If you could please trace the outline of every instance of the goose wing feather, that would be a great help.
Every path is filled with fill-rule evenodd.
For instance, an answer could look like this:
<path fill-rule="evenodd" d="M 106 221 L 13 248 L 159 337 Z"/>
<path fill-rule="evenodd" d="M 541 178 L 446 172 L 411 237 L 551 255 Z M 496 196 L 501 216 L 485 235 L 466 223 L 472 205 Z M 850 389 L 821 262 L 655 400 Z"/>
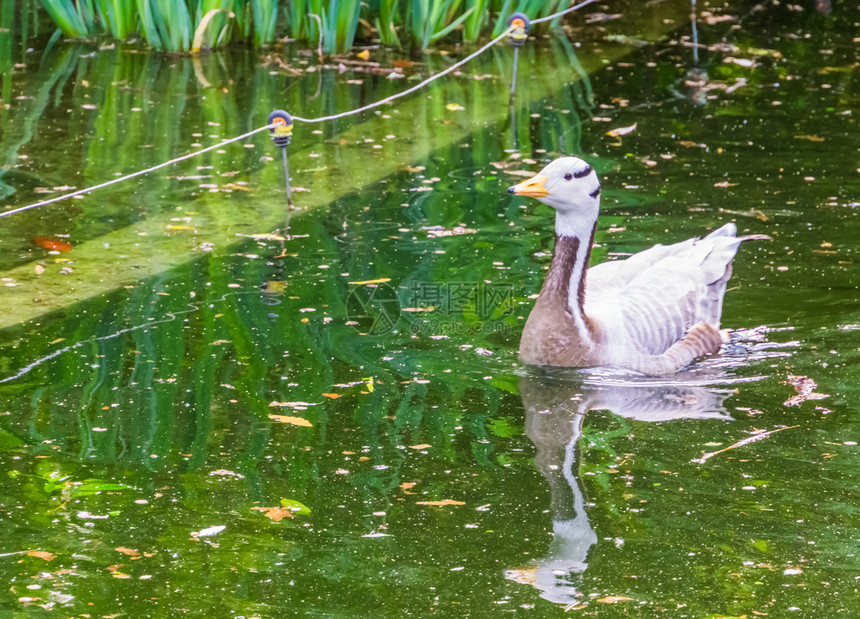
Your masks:
<path fill-rule="evenodd" d="M 661 354 L 685 335 L 688 329 L 699 322 L 706 322 L 718 329 L 722 303 L 727 281 L 731 273 L 731 262 L 743 237 L 737 238 L 734 224 L 727 224 L 702 239 L 691 239 L 668 246 L 658 245 L 623 260 L 599 264 L 589 270 L 586 282 L 586 314 L 601 325 L 611 356 L 636 353 Z"/>

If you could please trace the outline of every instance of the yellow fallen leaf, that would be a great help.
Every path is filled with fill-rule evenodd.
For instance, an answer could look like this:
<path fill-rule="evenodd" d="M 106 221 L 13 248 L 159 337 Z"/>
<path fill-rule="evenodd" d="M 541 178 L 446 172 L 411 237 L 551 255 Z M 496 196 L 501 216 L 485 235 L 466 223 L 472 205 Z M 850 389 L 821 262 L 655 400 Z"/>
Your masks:
<path fill-rule="evenodd" d="M 432 445 L 428 444 L 421 444 L 417 445 L 409 446 L 410 449 L 421 450 L 426 449 L 432 447 Z"/>
<path fill-rule="evenodd" d="M 815 135 L 794 135 L 795 139 L 801 139 L 808 140 L 814 142 L 824 142 L 825 138 Z"/>
<path fill-rule="evenodd" d="M 389 282 L 391 278 L 380 278 L 376 279 L 367 280 L 359 281 L 355 281 L 347 282 L 351 285 L 366 285 L 384 283 Z"/>
<path fill-rule="evenodd" d="M 322 393 L 321 395 L 328 398 L 332 399 L 336 399 L 340 397 L 341 397 L 342 394 L 332 393 Z"/>
<path fill-rule="evenodd" d="M 136 550 L 125 547 L 120 546 L 115 548 L 116 551 L 120 552 L 129 556 L 140 556 L 140 553 Z"/>
<path fill-rule="evenodd" d="M 465 502 L 458 501 L 454 500 L 446 499 L 445 500 L 433 501 L 418 501 L 417 504 L 420 505 L 437 506 L 460 505 L 465 505 Z"/>
<path fill-rule="evenodd" d="M 287 285 L 287 281 L 277 280 L 268 280 L 266 283 L 265 292 L 272 294 L 279 294 L 285 292 Z"/>
<path fill-rule="evenodd" d="M 637 126 L 637 123 L 633 123 L 635 124 L 629 126 L 616 128 L 611 130 L 607 132 L 607 135 L 611 137 L 618 137 L 629 134 L 636 130 Z"/>
<path fill-rule="evenodd" d="M 446 109 L 450 111 L 460 111 L 465 109 L 462 105 L 455 103 L 450 103 L 446 105 Z"/>
<path fill-rule="evenodd" d="M 35 557 L 42 559 L 46 561 L 50 561 L 54 559 L 56 555 L 52 553 L 45 551 L 37 550 L 27 552 L 27 556 Z"/>
<path fill-rule="evenodd" d="M 286 237 L 271 233 L 245 234 L 237 233 L 236 237 L 237 236 L 251 238 L 255 240 L 272 241 L 287 241 Z"/>
<path fill-rule="evenodd" d="M 189 231 L 197 229 L 195 226 L 183 225 L 169 224 L 164 227 L 168 230 L 183 231 Z"/>
<path fill-rule="evenodd" d="M 247 192 L 252 192 L 253 190 L 246 186 L 230 182 L 225 184 L 221 187 L 225 189 L 235 190 L 239 190 Z"/>
<path fill-rule="evenodd" d="M 606 596 L 606 597 L 595 600 L 598 602 L 610 604 L 625 601 L 630 601 L 634 599 L 629 597 L 623 596 Z"/>
<path fill-rule="evenodd" d="M 312 427 L 312 423 L 304 418 L 291 416 L 279 415 L 271 414 L 267 417 L 281 423 L 286 423 L 299 426 L 308 427 Z"/>
<path fill-rule="evenodd" d="M 361 59 L 365 61 L 369 60 L 370 56 L 370 54 L 369 50 L 364 50 L 362 51 L 357 53 L 356 56 Z"/>

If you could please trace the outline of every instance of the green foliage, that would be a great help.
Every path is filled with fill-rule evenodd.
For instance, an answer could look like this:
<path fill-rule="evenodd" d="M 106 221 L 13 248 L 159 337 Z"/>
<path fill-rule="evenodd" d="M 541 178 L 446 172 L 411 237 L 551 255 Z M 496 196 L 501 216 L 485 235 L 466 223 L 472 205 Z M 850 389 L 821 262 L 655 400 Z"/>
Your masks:
<path fill-rule="evenodd" d="M 311 515 L 311 509 L 304 504 L 296 500 L 292 499 L 282 498 L 280 502 L 282 507 L 289 509 L 294 513 L 301 515 Z"/>
<path fill-rule="evenodd" d="M 114 38 L 121 39 L 125 39 L 136 31 L 136 25 L 137 17 L 134 9 L 135 5 L 125 0 L 96 0 L 96 8 L 98 16 L 105 28 Z"/>
<path fill-rule="evenodd" d="M 91 36 L 95 33 L 95 13 L 93 4 L 91 0 L 81 0 L 77 2 L 70 0 L 42 0 L 46 10 L 63 34 L 71 38 L 85 38 Z"/>
<path fill-rule="evenodd" d="M 561 6 L 559 1 L 542 2 L 535 0 L 376 0 L 367 3 L 356 0 L 242 0 L 83 0 L 42 0 L 45 9 L 63 34 L 71 38 L 90 38 L 104 33 L 121 40 L 138 33 L 155 50 L 167 52 L 196 52 L 223 46 L 235 40 L 252 41 L 255 46 L 269 45 L 278 40 L 279 17 L 283 16 L 288 36 L 306 43 L 316 43 L 325 54 L 342 53 L 351 50 L 358 35 L 361 15 L 375 28 L 368 43 L 377 40 L 384 45 L 399 47 L 406 45 L 414 50 L 425 51 L 433 42 L 460 29 L 463 42 L 474 42 L 493 24 L 496 34 L 504 31 L 509 15 L 514 11 L 522 11 L 535 17 L 548 15 Z"/>
<path fill-rule="evenodd" d="M 278 10 L 278 4 L 277 0 L 251 0 L 254 28 L 254 44 L 258 46 L 268 44 L 275 40 L 275 29 L 277 24 Z"/>
<path fill-rule="evenodd" d="M 318 12 L 312 13 L 319 19 L 316 40 L 325 54 L 332 54 L 349 50 L 352 46 L 357 29 L 361 5 L 360 0 L 348 0 L 340 2 L 336 0 L 329 0 L 327 6 L 320 6 Z M 321 4 L 319 1 L 311 4 Z"/>
<path fill-rule="evenodd" d="M 409 21 L 411 29 L 410 35 L 413 46 L 423 50 L 428 48 L 431 42 L 446 35 L 459 25 L 474 11 L 474 6 L 457 16 L 461 0 L 441 0 L 434 2 L 428 2 L 424 0 L 412 0 L 410 7 L 411 12 Z"/>

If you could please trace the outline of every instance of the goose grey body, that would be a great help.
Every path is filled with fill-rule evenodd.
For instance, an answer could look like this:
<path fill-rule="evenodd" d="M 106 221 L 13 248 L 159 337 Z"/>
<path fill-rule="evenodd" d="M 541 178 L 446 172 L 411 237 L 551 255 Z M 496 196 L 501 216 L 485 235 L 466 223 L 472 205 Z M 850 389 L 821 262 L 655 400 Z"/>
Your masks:
<path fill-rule="evenodd" d="M 691 239 L 668 246 L 658 245 L 625 259 L 587 267 L 599 209 L 600 185 L 595 172 L 586 162 L 574 157 L 564 157 L 551 162 L 537 176 L 509 189 L 512 193 L 535 197 L 556 209 L 556 242 L 551 267 L 522 333 L 519 358 L 527 364 L 580 367 L 604 366 L 626 368 L 652 375 L 674 373 L 695 358 L 718 351 L 722 343 L 719 328 L 724 294 L 737 248 L 743 240 L 768 238 L 760 235 L 737 237 L 735 224 L 729 223 L 700 239 Z"/>

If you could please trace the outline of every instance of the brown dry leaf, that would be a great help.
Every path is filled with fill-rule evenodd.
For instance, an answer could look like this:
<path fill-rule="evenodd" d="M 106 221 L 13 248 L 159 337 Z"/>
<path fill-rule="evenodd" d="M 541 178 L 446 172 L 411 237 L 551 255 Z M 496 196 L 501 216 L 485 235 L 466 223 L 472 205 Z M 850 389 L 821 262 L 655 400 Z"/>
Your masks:
<path fill-rule="evenodd" d="M 428 444 L 419 444 L 417 445 L 409 446 L 410 449 L 421 450 L 426 449 L 432 447 L 432 445 Z"/>
<path fill-rule="evenodd" d="M 737 17 L 730 15 L 715 15 L 709 12 L 703 12 L 701 16 L 705 21 L 709 25 L 715 25 L 724 22 L 732 22 L 737 21 Z"/>
<path fill-rule="evenodd" d="M 403 491 L 406 494 L 414 494 L 414 493 L 407 491 L 412 488 L 417 484 L 414 482 L 404 482 L 399 486 Z"/>
<path fill-rule="evenodd" d="M 463 505 L 465 505 L 465 502 L 448 499 L 443 500 L 435 501 L 419 501 L 415 504 L 421 505 L 434 506 Z"/>
<path fill-rule="evenodd" d="M 786 382 L 795 388 L 797 395 L 793 396 L 784 402 L 784 406 L 796 406 L 807 400 L 820 400 L 829 397 L 829 395 L 815 392 L 817 385 L 814 380 L 806 376 L 797 376 L 789 374 Z"/>
<path fill-rule="evenodd" d="M 279 507 L 253 507 L 250 509 L 264 512 L 264 516 L 271 519 L 277 523 L 287 517 L 291 518 L 295 516 L 289 508 Z"/>
<path fill-rule="evenodd" d="M 270 407 L 287 407 L 292 408 L 298 410 L 306 410 L 308 407 L 317 405 L 315 403 L 303 402 L 299 401 L 291 402 L 280 402 L 274 401 L 269 404 Z"/>
<path fill-rule="evenodd" d="M 30 551 L 26 553 L 28 557 L 29 556 L 39 558 L 48 561 L 52 560 L 57 556 L 52 553 L 45 551 L 37 550 L 33 550 L 35 551 Z"/>
<path fill-rule="evenodd" d="M 610 131 L 607 131 L 607 135 L 611 137 L 620 137 L 631 133 L 637 129 L 637 123 L 634 123 L 633 125 L 611 129 Z"/>
<path fill-rule="evenodd" d="M 237 233 L 236 237 L 237 236 L 249 238 L 260 241 L 284 241 L 289 240 L 282 236 L 271 233 L 245 234 Z"/>
<path fill-rule="evenodd" d="M 441 227 L 435 227 L 431 228 L 427 227 L 423 227 L 422 230 L 426 230 L 429 238 L 434 238 L 450 236 L 454 236 L 473 233 L 477 233 L 476 229 L 467 228 L 463 226 L 456 226 L 449 230 L 446 230 Z"/>
<path fill-rule="evenodd" d="M 139 551 L 125 547 L 120 546 L 115 548 L 116 551 L 120 552 L 129 556 L 135 557 L 139 557 L 140 555 Z"/>
<path fill-rule="evenodd" d="M 304 418 L 299 417 L 280 415 L 272 414 L 267 417 L 281 423 L 286 423 L 299 426 L 308 427 L 312 427 L 312 423 Z"/>
<path fill-rule="evenodd" d="M 631 601 L 634 599 L 629 597 L 623 596 L 607 596 L 596 600 L 598 602 L 610 604 L 616 603 L 624 601 Z"/>
<path fill-rule="evenodd" d="M 535 175 L 535 173 L 527 170 L 507 170 L 507 169 L 503 171 L 507 174 L 514 176 L 528 177 L 529 178 Z"/>
<path fill-rule="evenodd" d="M 328 398 L 332 399 L 336 399 L 342 396 L 342 394 L 332 393 L 322 393 L 321 395 Z"/>

